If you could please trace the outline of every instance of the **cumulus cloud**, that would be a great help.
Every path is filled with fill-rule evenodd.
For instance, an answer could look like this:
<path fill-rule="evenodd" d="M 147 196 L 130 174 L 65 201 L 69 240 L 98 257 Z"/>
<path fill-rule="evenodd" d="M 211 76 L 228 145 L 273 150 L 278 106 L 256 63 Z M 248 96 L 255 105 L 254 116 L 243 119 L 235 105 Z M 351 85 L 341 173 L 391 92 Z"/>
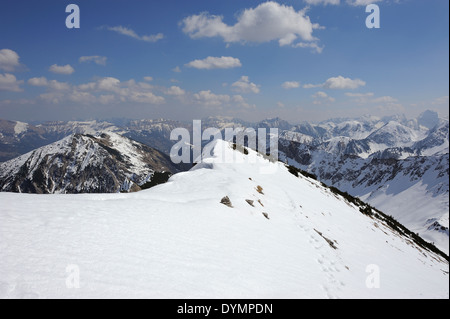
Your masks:
<path fill-rule="evenodd" d="M 215 94 L 209 90 L 205 90 L 197 93 L 193 94 L 193 103 L 200 105 L 209 109 L 220 109 L 220 110 L 224 108 L 236 110 L 249 110 L 257 108 L 254 104 L 249 104 L 245 98 L 241 95 Z"/>
<path fill-rule="evenodd" d="M 3 49 L 1 50 L 0 51 L 0 70 L 2 70 L 8 72 L 12 72 L 20 66 L 19 57 L 19 56 L 15 51 L 8 49 Z"/>
<path fill-rule="evenodd" d="M 145 76 L 144 78 L 143 76 L 144 81 L 150 82 L 153 81 L 153 77 L 149 76 Z"/>
<path fill-rule="evenodd" d="M 195 101 L 196 102 L 205 106 L 220 106 L 224 103 L 228 103 L 231 99 L 229 95 L 221 95 L 212 93 L 210 90 L 205 90 L 194 94 L 193 96 Z"/>
<path fill-rule="evenodd" d="M 141 41 L 150 42 L 156 42 L 164 38 L 164 34 L 160 33 L 152 35 L 144 35 L 140 36 L 133 30 L 132 29 L 121 26 L 116 26 L 114 27 L 106 27 L 107 30 L 116 32 L 116 33 L 130 37 Z"/>
<path fill-rule="evenodd" d="M 283 83 L 282 86 L 285 89 L 291 89 L 298 88 L 300 87 L 300 83 L 296 81 L 287 81 Z"/>
<path fill-rule="evenodd" d="M 251 82 L 250 81 L 248 76 L 242 76 L 238 81 L 234 82 L 231 86 L 233 91 L 240 93 L 255 93 L 255 94 L 260 92 L 259 85 L 257 85 Z"/>
<path fill-rule="evenodd" d="M 101 65 L 106 65 L 107 59 L 107 57 L 101 56 L 83 56 L 79 58 L 79 61 L 80 63 L 93 62 L 96 64 Z"/>
<path fill-rule="evenodd" d="M 139 103 L 152 104 L 161 104 L 165 102 L 165 100 L 163 97 L 157 96 L 151 92 L 136 92 L 132 91 L 129 95 L 128 97 L 131 101 Z"/>
<path fill-rule="evenodd" d="M 191 67 L 193 68 L 210 70 L 211 69 L 225 69 L 232 68 L 241 67 L 242 65 L 239 59 L 231 57 L 224 57 L 226 56 L 218 57 L 211 57 L 211 56 L 201 60 L 195 60 L 190 62 L 186 64 L 187 67 Z"/>
<path fill-rule="evenodd" d="M 69 75 L 75 72 L 74 68 L 68 64 L 63 66 L 58 66 L 57 64 L 53 64 L 55 65 L 50 66 L 49 71 L 53 73 L 67 75 Z"/>
<path fill-rule="evenodd" d="M 92 92 L 101 93 L 99 98 L 103 104 L 107 101 L 132 102 L 150 104 L 161 104 L 165 102 L 164 97 L 155 95 L 151 90 L 153 87 L 147 83 L 141 82 L 137 82 L 133 80 L 122 82 L 118 79 L 113 77 L 106 77 L 99 79 L 95 82 L 86 83 L 77 87 L 77 90 Z"/>
<path fill-rule="evenodd" d="M 323 83 L 321 84 L 306 84 L 302 87 L 306 89 L 307 89 L 320 87 L 325 89 L 344 90 L 352 90 L 366 85 L 366 82 L 363 81 L 359 79 L 356 79 L 346 78 L 342 76 L 337 76 L 339 77 L 334 77 L 330 78 Z"/>
<path fill-rule="evenodd" d="M 54 80 L 49 80 L 44 77 L 36 77 L 28 80 L 29 85 L 41 87 L 45 87 L 48 92 L 39 95 L 39 99 L 43 100 L 46 102 L 56 104 L 67 101 L 77 103 L 93 105 L 98 104 L 121 103 L 127 103 L 160 104 L 166 103 L 164 97 L 156 95 L 153 91 L 153 86 L 145 82 L 137 82 L 133 79 L 123 82 L 116 78 L 112 77 L 106 77 L 100 78 L 92 82 L 85 83 L 78 85 L 71 85 L 67 83 Z M 176 88 L 169 88 L 170 92 L 174 95 L 181 93 L 174 89 Z"/>
<path fill-rule="evenodd" d="M 17 80 L 17 79 L 13 74 L 9 74 L 8 73 L 4 74 L 0 74 L 0 91 L 3 91 L 20 92 L 24 90 L 19 86 L 24 82 L 21 80 Z"/>
<path fill-rule="evenodd" d="M 71 88 L 70 84 L 69 84 L 65 82 L 61 82 L 54 80 L 48 80 L 44 77 L 34 77 L 36 78 L 31 78 L 28 80 L 28 84 L 34 86 L 42 87 L 46 87 L 52 90 L 59 91 L 66 91 L 70 89 Z"/>
<path fill-rule="evenodd" d="M 359 79 L 355 79 L 345 78 L 341 76 L 337 76 L 339 77 L 334 77 L 327 80 L 324 84 L 324 88 L 333 89 L 356 89 L 362 86 L 365 86 L 365 82 Z"/>
<path fill-rule="evenodd" d="M 177 66 L 171 70 L 176 73 L 180 73 L 181 71 L 180 67 L 178 66 Z"/>
<path fill-rule="evenodd" d="M 34 86 L 47 86 L 48 84 L 48 80 L 44 77 L 33 77 L 35 78 L 31 78 L 28 80 L 28 84 Z"/>
<path fill-rule="evenodd" d="M 313 104 L 318 105 L 319 105 L 327 103 L 331 103 L 335 102 L 335 98 L 328 96 L 328 94 L 324 92 L 320 91 L 311 96 L 315 99 L 313 100 Z"/>
<path fill-rule="evenodd" d="M 168 95 L 176 96 L 180 96 L 185 94 L 186 92 L 184 90 L 177 86 L 171 86 L 171 87 L 167 89 L 165 93 Z"/>
<path fill-rule="evenodd" d="M 233 25 L 229 25 L 223 22 L 223 16 L 212 15 L 206 12 L 190 16 L 184 19 L 181 23 L 184 32 L 194 39 L 208 37 L 221 37 L 227 43 L 245 42 L 263 43 L 277 40 L 280 46 L 291 45 L 298 39 L 309 42 L 314 42 L 318 40 L 313 34 L 313 30 L 321 28 L 318 24 L 314 24 L 306 14 L 306 9 L 297 11 L 291 6 L 283 5 L 273 1 L 269 1 L 261 4 L 254 8 L 245 9 L 237 18 L 237 22 Z"/>

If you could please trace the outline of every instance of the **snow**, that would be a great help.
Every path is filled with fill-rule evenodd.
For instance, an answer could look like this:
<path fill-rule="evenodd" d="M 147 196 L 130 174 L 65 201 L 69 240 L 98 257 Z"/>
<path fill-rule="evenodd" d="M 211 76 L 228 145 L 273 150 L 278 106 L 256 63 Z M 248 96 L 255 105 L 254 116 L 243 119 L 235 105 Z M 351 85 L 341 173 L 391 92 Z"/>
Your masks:
<path fill-rule="evenodd" d="M 146 191 L 130 194 L 36 195 L 0 193 L 0 298 L 301 298 L 449 298 L 448 263 L 436 255 L 422 250 L 378 221 L 362 215 L 358 210 L 312 180 L 291 175 L 281 163 L 268 163 L 251 150 L 248 156 L 231 149 L 228 143 L 217 141 L 211 156 L 190 171 L 174 175 L 169 182 Z M 370 289 L 366 284 L 374 265 L 380 272 L 380 288 Z M 74 266 L 79 272 L 79 288 L 70 289 L 65 284 Z M 230 198 L 233 209 L 219 203 L 224 195 Z M 337 249 L 333 249 L 323 237 L 334 241 Z M 254 200 L 254 208 L 247 203 L 246 199 Z M 232 163 L 224 163 L 231 158 L 236 160 Z"/>
<path fill-rule="evenodd" d="M 27 132 L 28 128 L 28 124 L 26 123 L 21 122 L 17 121 L 14 127 L 14 129 L 15 135 L 19 135 L 23 133 Z"/>

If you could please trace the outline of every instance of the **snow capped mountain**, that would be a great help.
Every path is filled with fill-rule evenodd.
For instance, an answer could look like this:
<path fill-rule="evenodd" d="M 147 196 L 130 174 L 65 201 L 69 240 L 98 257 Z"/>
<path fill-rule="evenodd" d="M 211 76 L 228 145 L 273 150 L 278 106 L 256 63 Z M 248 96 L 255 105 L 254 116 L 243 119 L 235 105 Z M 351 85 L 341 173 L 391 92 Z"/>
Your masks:
<path fill-rule="evenodd" d="M 60 136 L 64 137 L 73 134 L 89 134 L 94 135 L 100 132 L 115 132 L 120 134 L 124 131 L 111 123 L 105 122 L 99 122 L 94 120 L 92 121 L 70 121 L 66 122 L 60 121 L 46 122 L 36 126 L 43 129 L 47 134 L 51 134 Z"/>
<path fill-rule="evenodd" d="M 418 150 L 418 153 L 427 156 L 445 154 L 449 154 L 449 120 L 441 119 L 435 127 L 431 129 L 427 137 L 422 140 L 415 143 L 412 148 Z"/>
<path fill-rule="evenodd" d="M 0 201 L 7 204 L 0 213 L 0 234 L 2 238 L 0 254 L 0 298 L 34 297 L 39 298 L 249 298 L 449 298 L 448 261 L 417 237 L 381 213 L 349 197 L 345 198 L 293 169 L 287 169 L 281 162 L 270 162 L 251 150 L 242 153 L 223 141 L 217 141 L 209 157 L 189 171 L 173 175 L 167 183 L 141 192 L 129 194 L 114 194 L 52 195 L 51 201 L 45 196 L 22 194 L 0 193 Z"/>
<path fill-rule="evenodd" d="M 323 128 L 327 127 L 330 139 L 316 138 L 309 140 L 305 136 L 300 140 L 294 136 L 290 138 L 289 134 L 283 133 L 280 140 L 280 159 L 315 175 L 326 184 L 334 186 L 366 201 L 396 218 L 431 242 L 435 242 L 438 247 L 448 253 L 449 249 L 448 215 L 449 207 L 449 122 L 445 119 L 435 120 L 436 113 L 427 112 L 414 122 L 422 124 L 414 126 L 411 122 L 401 117 L 384 119 L 387 123 L 372 118 L 371 121 L 361 120 L 361 125 L 354 123 L 348 126 L 349 120 L 335 121 L 318 124 Z M 350 138 L 355 131 L 371 134 L 361 140 Z M 427 123 L 438 123 L 435 127 L 428 129 L 423 125 L 424 118 L 432 118 Z M 353 133 L 340 130 L 336 131 L 336 125 L 350 129 Z M 343 136 L 334 136 L 334 132 L 338 132 Z"/>
<path fill-rule="evenodd" d="M 21 122 L 4 120 L 0 119 L 0 162 L 5 161 L 23 154 L 41 146 L 45 145 L 49 143 L 44 134 L 45 132 L 40 128 Z"/>
<path fill-rule="evenodd" d="M 429 110 L 427 110 L 420 115 L 417 120 L 418 125 L 419 125 L 426 128 L 430 130 L 439 125 L 440 121 L 439 117 L 437 113 Z"/>
<path fill-rule="evenodd" d="M 153 175 L 165 172 L 172 173 L 178 171 L 167 156 L 149 147 L 113 133 L 103 133 L 99 136 L 74 134 L 52 144 L 40 148 L 12 160 L 0 164 L 0 190 L 5 191 L 33 193 L 82 193 L 101 192 L 106 193 L 122 191 L 139 190 L 140 186 L 152 180 Z"/>
<path fill-rule="evenodd" d="M 393 216 L 412 230 L 431 242 L 435 243 L 440 249 L 448 253 L 449 230 L 449 164 L 449 155 L 426 157 L 411 157 L 404 160 L 371 158 L 367 159 L 356 157 L 337 157 L 330 153 L 323 152 L 311 154 L 304 162 L 304 156 L 296 159 L 286 159 L 285 154 L 282 158 L 290 164 L 314 174 L 323 182 L 360 198 L 388 214 Z M 434 222 L 436 227 L 430 227 L 430 220 Z M 298 163 L 303 160 L 304 164 Z"/>

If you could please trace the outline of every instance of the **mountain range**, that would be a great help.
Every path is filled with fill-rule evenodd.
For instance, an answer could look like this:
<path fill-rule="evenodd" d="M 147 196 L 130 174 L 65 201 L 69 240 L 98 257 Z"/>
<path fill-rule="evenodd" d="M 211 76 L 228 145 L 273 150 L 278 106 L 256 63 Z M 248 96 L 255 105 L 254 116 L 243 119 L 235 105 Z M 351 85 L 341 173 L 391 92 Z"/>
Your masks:
<path fill-rule="evenodd" d="M 263 154 L 219 140 L 214 142 L 204 160 L 186 172 L 173 175 L 167 183 L 137 193 L 40 195 L 32 194 L 0 193 L 0 202 L 5 203 L 0 215 L 0 233 L 2 237 L 0 253 L 0 298 L 239 298 L 256 299 L 279 298 L 449 298 L 449 268 L 447 256 L 393 219 L 380 211 L 345 193 L 326 186 L 310 177 L 308 173 L 276 161 L 270 161 Z M 236 158 L 235 162 L 226 162 L 225 158 Z"/>
<path fill-rule="evenodd" d="M 269 119 L 256 123 L 251 123 L 237 119 L 221 117 L 212 117 L 201 120 L 203 128 L 214 127 L 223 130 L 228 127 L 279 128 L 279 160 L 316 176 L 318 180 L 360 198 L 397 219 L 444 251 L 449 252 L 449 120 L 440 118 L 436 112 L 426 111 L 417 118 L 408 120 L 405 116 L 394 116 L 382 118 L 367 116 L 354 119 L 333 119 L 317 123 L 307 123 L 291 124 L 279 118 Z M 170 140 L 170 133 L 175 128 L 182 127 L 192 131 L 192 124 L 164 119 L 103 122 L 98 121 L 78 122 L 50 122 L 32 125 L 26 123 L 0 120 L 0 154 L 2 160 L 8 160 L 37 148 L 58 141 L 72 134 L 88 134 L 94 136 L 104 134 L 115 134 L 127 137 L 158 150 L 167 155 L 175 142 Z M 4 171 L 12 164 L 3 165 L 0 174 L 4 186 L 6 177 L 10 179 L 18 172 Z M 124 176 L 121 176 L 110 191 L 120 191 L 119 184 L 123 184 Z M 188 170 L 192 165 L 187 165 L 177 169 Z"/>
<path fill-rule="evenodd" d="M 47 145 L 8 161 L 0 164 L 0 190 L 9 192 L 54 194 L 55 193 L 113 193 L 121 191 L 137 191 L 163 177 L 167 180 L 170 175 L 179 171 L 168 156 L 150 147 L 114 133 L 108 132 L 96 136 L 84 134 L 72 134 L 57 142 Z"/>

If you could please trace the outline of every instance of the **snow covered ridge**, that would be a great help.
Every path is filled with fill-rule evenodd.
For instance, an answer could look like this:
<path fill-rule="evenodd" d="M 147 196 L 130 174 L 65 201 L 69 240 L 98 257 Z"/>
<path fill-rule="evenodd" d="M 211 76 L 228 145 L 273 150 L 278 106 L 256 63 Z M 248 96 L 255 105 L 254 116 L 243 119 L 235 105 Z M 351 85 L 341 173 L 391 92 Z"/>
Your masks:
<path fill-rule="evenodd" d="M 178 171 L 167 156 L 149 147 L 113 133 L 104 133 L 99 136 L 75 134 L 4 163 L 0 163 L 0 191 L 53 194 L 58 193 L 112 193 L 122 191 L 139 191 L 144 184 L 152 182 L 155 176 L 174 173 Z"/>
<path fill-rule="evenodd" d="M 1 248 L 0 253 L 0 298 L 292 298 L 449 298 L 449 267 L 447 258 L 425 246 L 398 224 L 364 204 L 359 204 L 351 198 L 325 187 L 320 183 L 279 162 L 260 161 L 262 165 L 276 166 L 276 174 L 260 174 L 258 164 L 247 162 L 246 156 L 262 157 L 251 150 L 240 152 L 228 143 L 218 140 L 206 159 L 189 171 L 173 175 L 167 183 L 140 192 L 124 194 L 39 195 L 0 193 L 2 208 L 0 215 Z M 222 163 L 223 156 L 237 157 L 239 163 Z M 230 205 L 221 203 L 226 196 Z"/>
<path fill-rule="evenodd" d="M 430 156 L 416 156 L 405 159 L 373 156 L 366 159 L 354 156 L 338 155 L 324 151 L 310 149 L 303 144 L 293 143 L 285 144 L 281 140 L 280 147 L 280 159 L 317 176 L 320 181 L 338 188 L 360 198 L 386 213 L 393 216 L 412 230 L 436 245 L 448 254 L 449 250 L 449 239 L 448 235 L 449 221 L 449 154 Z M 430 227 L 432 223 L 436 227 Z"/>

